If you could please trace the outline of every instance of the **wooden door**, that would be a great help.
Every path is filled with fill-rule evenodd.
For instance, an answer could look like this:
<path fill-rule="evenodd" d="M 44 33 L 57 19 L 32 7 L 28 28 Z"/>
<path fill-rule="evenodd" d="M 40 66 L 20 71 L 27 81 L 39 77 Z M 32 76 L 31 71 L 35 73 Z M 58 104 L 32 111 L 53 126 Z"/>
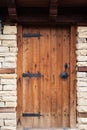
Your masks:
<path fill-rule="evenodd" d="M 19 59 L 19 64 L 21 64 L 18 69 L 21 69 L 20 75 L 21 79 L 21 86 L 20 83 L 20 77 L 18 85 L 20 86 L 19 89 L 18 95 L 19 99 L 18 103 L 19 107 L 20 119 L 19 117 L 18 123 L 24 128 L 52 128 L 65 127 L 69 127 L 70 125 L 70 28 L 68 27 L 23 27 L 21 32 L 20 30 L 19 32 L 21 35 L 19 42 L 19 47 L 22 59 Z"/>

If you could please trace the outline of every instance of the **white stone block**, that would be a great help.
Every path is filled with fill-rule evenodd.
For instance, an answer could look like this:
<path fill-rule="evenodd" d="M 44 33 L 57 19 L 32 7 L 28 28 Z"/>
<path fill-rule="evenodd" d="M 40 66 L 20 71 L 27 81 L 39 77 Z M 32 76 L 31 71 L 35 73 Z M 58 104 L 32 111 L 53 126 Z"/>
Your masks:
<path fill-rule="evenodd" d="M 76 41 L 78 42 L 76 43 L 86 43 L 87 42 L 86 38 L 77 37 Z"/>
<path fill-rule="evenodd" d="M 2 90 L 2 85 L 0 85 L 0 90 Z"/>
<path fill-rule="evenodd" d="M 77 102 L 77 104 L 83 106 L 87 106 L 87 99 L 78 99 Z"/>
<path fill-rule="evenodd" d="M 87 32 L 87 27 L 85 26 L 86 27 L 80 26 L 77 28 L 77 32 Z"/>
<path fill-rule="evenodd" d="M 0 107 L 5 107 L 4 102 L 0 101 Z"/>
<path fill-rule="evenodd" d="M 4 26 L 3 33 L 4 34 L 17 34 L 17 27 L 15 26 Z"/>
<path fill-rule="evenodd" d="M 2 64 L 0 62 L 0 68 L 2 68 Z"/>
<path fill-rule="evenodd" d="M 0 41 L 0 46 L 1 44 L 1 39 Z"/>
<path fill-rule="evenodd" d="M 17 92 L 15 91 L 0 91 L 0 97 L 6 96 L 10 96 L 8 95 L 12 96 L 16 96 L 17 94 Z"/>
<path fill-rule="evenodd" d="M 87 75 L 87 73 L 85 72 L 77 72 L 77 78 L 81 77 L 82 78 L 86 77 Z"/>
<path fill-rule="evenodd" d="M 85 32 L 80 32 L 78 33 L 78 37 L 87 38 L 87 30 L 86 32 L 84 31 Z"/>
<path fill-rule="evenodd" d="M 87 48 L 87 44 L 82 43 L 78 43 L 77 45 L 76 43 L 76 48 L 79 50 L 83 49 L 81 50 L 86 50 Z"/>
<path fill-rule="evenodd" d="M 14 63 L 5 62 L 2 64 L 3 68 L 16 68 L 16 62 Z"/>
<path fill-rule="evenodd" d="M 87 124 L 87 118 L 78 118 L 78 123 L 83 124 Z"/>
<path fill-rule="evenodd" d="M 7 102 L 5 101 L 12 102 L 13 101 L 14 103 L 17 99 L 17 97 L 16 96 L 12 96 L 8 95 L 10 96 L 3 96 L 3 100 L 1 101 Z"/>
<path fill-rule="evenodd" d="M 10 52 L 18 52 L 18 48 L 16 46 L 15 48 L 11 47 L 10 48 Z"/>
<path fill-rule="evenodd" d="M 87 84 L 87 77 L 82 77 L 84 78 L 80 77 L 82 78 L 77 78 L 78 83 L 79 81 L 84 82 L 86 82 Z"/>
<path fill-rule="evenodd" d="M 78 56 L 87 56 L 87 50 L 76 50 L 77 57 Z"/>
<path fill-rule="evenodd" d="M 14 85 L 16 85 L 16 79 L 1 79 L 1 84 Z"/>
<path fill-rule="evenodd" d="M 17 86 L 15 85 L 3 85 L 3 90 L 8 90 L 12 91 L 16 90 Z"/>
<path fill-rule="evenodd" d="M 79 62 L 83 61 L 83 62 L 87 61 L 87 56 L 77 56 L 77 61 L 81 61 Z"/>
<path fill-rule="evenodd" d="M 77 111 L 80 112 L 87 112 L 87 106 L 77 106 Z"/>
<path fill-rule="evenodd" d="M 17 53 L 14 53 L 10 52 L 8 53 L 0 53 L 0 56 L 4 57 L 7 56 L 14 56 L 12 57 L 17 56 Z"/>
<path fill-rule="evenodd" d="M 17 45 L 17 41 L 15 40 L 3 40 L 2 43 L 3 46 L 12 47 L 16 47 Z"/>
<path fill-rule="evenodd" d="M 0 78 L 5 79 L 16 79 L 17 78 L 17 74 L 0 74 Z"/>
<path fill-rule="evenodd" d="M 16 107 L 17 106 L 17 102 L 6 102 L 5 105 L 5 107 Z"/>
<path fill-rule="evenodd" d="M 0 128 L 2 129 L 0 130 L 16 130 L 16 126 L 14 127 L 8 126 L 4 126 Z"/>
<path fill-rule="evenodd" d="M 87 62 L 77 62 L 77 66 L 87 66 Z"/>
<path fill-rule="evenodd" d="M 16 126 L 16 120 L 5 120 L 5 126 Z"/>
<path fill-rule="evenodd" d="M 4 62 L 4 58 L 2 57 L 0 57 L 0 62 Z"/>
<path fill-rule="evenodd" d="M 79 130 L 87 130 L 87 125 L 85 124 L 79 124 L 78 129 Z"/>
<path fill-rule="evenodd" d="M 77 91 L 80 92 L 87 92 L 87 87 L 77 87 Z"/>
<path fill-rule="evenodd" d="M 9 52 L 9 48 L 7 47 L 0 47 L 0 53 L 2 53 L 5 52 L 3 53 Z"/>
<path fill-rule="evenodd" d="M 80 98 L 87 99 L 87 92 L 79 92 L 78 94 L 77 92 L 77 97 Z"/>
<path fill-rule="evenodd" d="M 16 119 L 16 113 L 0 113 L 0 119 Z"/>
<path fill-rule="evenodd" d="M 79 81 L 77 81 L 77 86 L 80 87 L 87 87 L 87 82 Z"/>
<path fill-rule="evenodd" d="M 17 58 L 18 57 L 5 57 L 5 62 L 11 62 L 9 63 L 13 62 L 11 63 L 16 62 Z"/>
<path fill-rule="evenodd" d="M 3 120 L 0 120 L 0 126 L 4 126 L 4 124 Z"/>
<path fill-rule="evenodd" d="M 17 39 L 16 35 L 0 35 L 0 40 L 17 40 Z"/>

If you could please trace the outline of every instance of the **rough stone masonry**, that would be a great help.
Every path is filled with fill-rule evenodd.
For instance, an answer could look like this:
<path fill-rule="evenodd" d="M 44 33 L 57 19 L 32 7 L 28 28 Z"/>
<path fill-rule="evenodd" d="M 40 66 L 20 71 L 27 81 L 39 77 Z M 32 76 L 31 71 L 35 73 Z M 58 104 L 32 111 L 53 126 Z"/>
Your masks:
<path fill-rule="evenodd" d="M 1 29 L 0 32 L 0 69 L 2 73 L 0 73 L 0 130 L 16 130 L 16 115 L 17 97 L 17 82 L 16 80 L 17 76 L 16 72 L 17 64 L 17 50 L 18 52 L 17 45 L 17 35 L 16 37 L 17 31 L 17 27 L 15 26 L 4 25 L 3 30 L 3 34 L 1 34 Z M 77 37 L 76 48 L 77 66 L 87 66 L 87 27 L 78 27 L 77 30 L 78 35 Z M 87 112 L 87 72 L 78 72 L 77 70 L 77 111 L 80 112 Z M 87 130 L 87 118 L 85 118 L 77 117 L 77 126 L 79 130 Z M 16 70 L 11 73 L 7 73 L 5 70 L 3 74 L 3 71 L 4 69 L 9 70 L 9 69 L 13 69 Z M 1 28 L 1 24 L 0 26 Z"/>

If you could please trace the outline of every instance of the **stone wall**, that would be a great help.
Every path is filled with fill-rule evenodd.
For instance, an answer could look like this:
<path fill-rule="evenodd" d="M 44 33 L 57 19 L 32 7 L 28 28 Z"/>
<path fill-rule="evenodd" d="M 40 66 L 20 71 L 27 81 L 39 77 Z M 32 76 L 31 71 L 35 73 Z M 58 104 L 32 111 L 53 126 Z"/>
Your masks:
<path fill-rule="evenodd" d="M 3 29 L 3 34 L 0 34 L 0 130 L 16 130 L 16 111 L 17 97 L 17 93 L 16 89 L 17 85 L 16 80 L 17 76 L 16 73 L 16 69 L 17 63 L 16 65 L 17 59 L 17 37 L 16 39 L 17 30 L 16 26 L 4 26 Z"/>
<path fill-rule="evenodd" d="M 85 71 L 86 72 L 81 72 L 77 71 L 77 111 L 81 113 L 86 113 L 87 111 L 87 72 Z M 78 67 L 87 66 L 87 27 L 78 27 L 77 30 L 77 35 L 78 33 L 76 47 L 77 51 L 76 49 L 77 59 L 77 65 Z M 78 124 L 78 128 L 81 130 L 87 130 L 87 117 L 83 116 L 85 117 L 77 117 Z"/>

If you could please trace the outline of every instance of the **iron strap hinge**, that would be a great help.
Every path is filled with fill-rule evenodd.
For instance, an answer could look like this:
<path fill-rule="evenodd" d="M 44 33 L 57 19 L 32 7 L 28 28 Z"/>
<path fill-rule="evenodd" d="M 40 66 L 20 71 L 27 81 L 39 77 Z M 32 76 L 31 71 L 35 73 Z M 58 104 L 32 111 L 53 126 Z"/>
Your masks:
<path fill-rule="evenodd" d="M 38 113 L 23 113 L 22 116 L 25 117 L 37 117 L 44 116 L 42 114 Z"/>
<path fill-rule="evenodd" d="M 35 77 L 39 77 L 44 76 L 40 74 L 42 73 L 37 72 L 39 73 L 32 73 L 28 72 L 30 73 L 23 73 L 22 76 L 25 77 L 31 77 L 29 78 Z"/>
<path fill-rule="evenodd" d="M 23 33 L 22 37 L 23 35 L 24 38 L 28 37 L 26 38 L 36 37 L 40 37 L 44 35 L 39 34 L 41 33 L 35 34 L 27 33 L 29 34 Z"/>

